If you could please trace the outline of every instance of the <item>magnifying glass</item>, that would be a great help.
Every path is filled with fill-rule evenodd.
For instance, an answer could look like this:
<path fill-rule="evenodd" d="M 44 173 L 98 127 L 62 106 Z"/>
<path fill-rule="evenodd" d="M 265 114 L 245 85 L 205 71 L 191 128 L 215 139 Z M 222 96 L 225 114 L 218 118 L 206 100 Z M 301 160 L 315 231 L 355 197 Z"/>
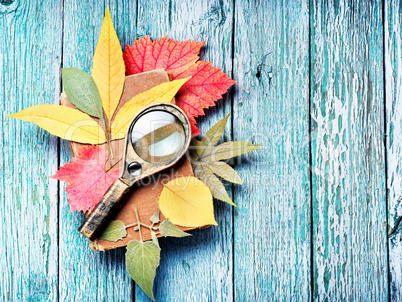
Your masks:
<path fill-rule="evenodd" d="M 128 192 L 130 187 L 140 180 L 170 167 L 179 161 L 187 151 L 191 140 L 191 128 L 189 120 L 186 114 L 178 106 L 168 103 L 159 103 L 146 107 L 133 118 L 127 130 L 122 172 L 120 177 L 114 182 L 97 205 L 78 230 L 82 234 L 90 240 L 97 238 L 101 233 L 111 217 L 119 207 L 120 202 Z"/>

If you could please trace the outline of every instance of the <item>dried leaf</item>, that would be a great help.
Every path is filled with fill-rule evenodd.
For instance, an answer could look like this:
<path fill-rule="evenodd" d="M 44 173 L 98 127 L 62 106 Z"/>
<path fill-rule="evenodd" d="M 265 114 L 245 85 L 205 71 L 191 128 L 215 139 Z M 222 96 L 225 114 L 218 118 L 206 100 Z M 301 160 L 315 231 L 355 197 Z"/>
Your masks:
<path fill-rule="evenodd" d="M 159 198 L 159 207 L 166 218 L 168 218 L 173 224 L 190 227 L 199 227 L 212 224 L 217 225 L 214 217 L 212 196 L 210 191 L 207 186 L 195 177 L 187 176 L 189 177 L 181 177 L 172 180 L 165 185 Z"/>
<path fill-rule="evenodd" d="M 199 178 L 207 185 L 211 192 L 214 197 L 218 199 L 226 202 L 234 206 L 236 206 L 232 201 L 229 196 L 223 184 L 222 183 L 214 174 L 209 168 L 208 165 L 198 164 L 194 164 L 193 167 L 194 171 L 194 175 Z"/>
<path fill-rule="evenodd" d="M 192 77 L 180 90 L 177 96 L 177 105 L 183 109 L 189 117 L 192 127 L 193 135 L 196 136 L 200 133 L 196 125 L 195 116 L 204 115 L 204 109 L 214 106 L 216 101 L 222 98 L 222 96 L 235 82 L 227 77 L 221 70 L 211 66 L 210 62 L 196 61 L 199 59 L 198 54 L 204 42 L 193 42 L 189 41 L 179 42 L 170 40 L 166 37 L 152 42 L 148 35 L 134 42 L 132 47 L 127 45 L 125 53 L 123 54 L 126 66 L 126 72 L 128 76 L 157 68 L 165 68 L 173 80 L 185 78 L 189 76 Z"/>
<path fill-rule="evenodd" d="M 230 166 L 227 163 L 218 161 L 214 161 L 212 164 L 205 162 L 204 164 L 214 173 L 220 177 L 230 182 L 237 184 L 241 184 L 244 182 L 243 181 L 234 169 Z"/>
<path fill-rule="evenodd" d="M 125 77 L 125 67 L 120 44 L 112 22 L 109 7 L 107 7 L 98 42 L 93 59 L 92 76 L 100 93 L 103 108 L 107 117 L 110 121 L 119 102 L 123 89 Z"/>
<path fill-rule="evenodd" d="M 185 78 L 185 79 L 164 83 L 156 86 L 142 93 L 135 96 L 121 108 L 114 119 L 114 123 L 112 127 L 112 140 L 117 139 L 124 138 L 128 127 L 132 119 L 139 111 L 145 107 L 155 103 L 169 103 L 176 94 L 180 87 L 190 78 Z"/>
<path fill-rule="evenodd" d="M 175 225 L 168 220 L 166 220 L 162 222 L 159 227 L 159 231 L 162 236 L 168 237 L 183 237 L 192 236 L 191 234 L 184 232 L 181 230 Z"/>
<path fill-rule="evenodd" d="M 98 123 L 89 116 L 79 110 L 58 105 L 44 105 L 37 105 L 7 116 L 31 122 L 33 122 L 53 135 L 55 135 L 64 139 L 86 144 L 101 144 L 106 142 L 105 133 Z"/>
<path fill-rule="evenodd" d="M 87 211 L 89 208 L 93 209 L 100 200 L 111 185 L 120 175 L 120 169 L 112 172 L 107 172 L 103 170 L 107 159 L 106 152 L 97 146 L 89 146 L 81 149 L 80 156 L 72 158 L 72 162 L 67 163 L 56 172 L 56 174 L 50 177 L 68 183 L 66 187 L 67 196 L 72 211 L 77 210 Z"/>
<path fill-rule="evenodd" d="M 143 290 L 152 300 L 156 300 L 155 299 L 152 292 L 154 279 L 156 274 L 156 269 L 159 265 L 160 257 L 160 248 L 152 242 L 142 242 L 133 240 L 128 243 L 127 247 L 127 251 L 125 255 L 126 261 L 126 268 L 131 277 Z"/>
<path fill-rule="evenodd" d="M 222 136 L 230 114 L 228 114 L 225 118 L 219 121 L 209 130 L 208 130 L 201 141 L 202 145 L 207 146 L 215 146 L 215 144 L 219 141 Z"/>
<path fill-rule="evenodd" d="M 150 221 L 155 224 L 159 223 L 160 222 L 159 207 L 156 212 L 152 215 L 154 216 L 151 216 Z"/>
<path fill-rule="evenodd" d="M 126 228 L 124 224 L 121 220 L 115 220 L 110 222 L 99 238 L 105 240 L 117 242 L 117 241 L 122 239 L 127 236 Z"/>
<path fill-rule="evenodd" d="M 259 146 L 257 146 L 248 142 L 227 142 L 217 146 L 213 146 L 219 141 L 222 135 L 228 119 L 229 115 L 223 119 L 216 123 L 207 133 L 201 141 L 195 140 L 192 141 L 192 148 L 190 152 L 194 173 L 194 175 L 203 181 L 210 189 L 214 197 L 235 206 L 220 180 L 214 174 L 230 182 L 238 184 L 243 184 L 242 180 L 235 170 L 227 164 L 218 160 L 227 159 L 256 150 Z"/>
<path fill-rule="evenodd" d="M 223 160 L 227 159 L 251 152 L 258 149 L 260 145 L 255 145 L 251 143 L 244 141 L 237 141 L 235 142 L 226 142 L 220 145 L 215 148 L 214 152 L 209 155 L 210 156 L 214 158 L 214 160 Z"/>
<path fill-rule="evenodd" d="M 96 85 L 91 75 L 88 74 L 76 68 L 62 68 L 62 77 L 64 89 L 68 98 L 72 104 L 85 113 L 89 115 L 103 120 L 104 119 L 103 115 L 102 102 Z"/>

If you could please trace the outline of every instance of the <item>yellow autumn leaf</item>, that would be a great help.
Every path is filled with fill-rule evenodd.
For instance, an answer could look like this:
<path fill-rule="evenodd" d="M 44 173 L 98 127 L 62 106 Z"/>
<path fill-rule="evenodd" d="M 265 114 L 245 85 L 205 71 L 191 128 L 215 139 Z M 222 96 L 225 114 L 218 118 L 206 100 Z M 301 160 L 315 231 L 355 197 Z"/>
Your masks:
<path fill-rule="evenodd" d="M 143 108 L 152 104 L 157 103 L 169 103 L 176 94 L 183 84 L 188 81 L 191 77 L 190 77 L 170 82 L 163 83 L 135 96 L 122 107 L 118 112 L 114 120 L 114 123 L 111 130 L 112 134 L 112 140 L 117 139 L 124 138 L 128 127 L 130 122 L 135 115 Z"/>
<path fill-rule="evenodd" d="M 33 122 L 53 135 L 55 135 L 64 139 L 77 142 L 91 144 L 100 144 L 106 142 L 105 133 L 98 123 L 88 115 L 76 109 L 58 105 L 48 105 L 44 104 L 34 106 L 13 114 L 7 115 L 7 117 L 11 117 L 26 121 Z"/>
<path fill-rule="evenodd" d="M 92 76 L 100 93 L 103 108 L 107 117 L 110 121 L 119 102 L 123 89 L 125 77 L 125 67 L 123 59 L 121 46 L 114 28 L 110 14 L 109 7 L 107 8 L 98 42 L 93 59 Z"/>
<path fill-rule="evenodd" d="M 217 223 L 214 217 L 212 195 L 208 187 L 198 179 L 189 175 L 188 177 L 181 177 L 172 180 L 165 185 L 159 198 L 159 207 L 164 216 L 170 220 L 174 224 L 187 227 L 199 227 L 212 224 L 217 226 Z"/>

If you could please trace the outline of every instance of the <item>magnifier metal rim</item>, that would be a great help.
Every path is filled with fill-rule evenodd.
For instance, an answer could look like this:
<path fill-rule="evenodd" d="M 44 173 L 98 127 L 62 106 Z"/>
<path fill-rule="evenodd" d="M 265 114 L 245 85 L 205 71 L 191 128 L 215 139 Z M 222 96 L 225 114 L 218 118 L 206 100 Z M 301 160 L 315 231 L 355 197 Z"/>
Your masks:
<path fill-rule="evenodd" d="M 140 119 L 145 116 L 151 113 L 152 112 L 157 112 L 155 111 L 168 113 L 173 116 L 179 121 L 184 133 L 184 135 L 186 140 L 187 132 L 186 127 L 185 127 L 183 122 L 177 115 L 172 112 L 164 110 L 151 108 L 150 109 L 138 116 L 131 126 L 130 128 L 129 137 L 131 144 L 133 144 L 136 142 L 133 140 L 133 136 L 132 131 L 133 131 L 135 126 Z M 171 161 L 176 159 L 177 155 L 175 156 L 171 160 L 162 162 L 163 161 L 155 162 L 146 159 L 142 157 L 136 152 L 139 157 L 143 159 L 143 160 L 152 164 L 165 164 L 170 162 Z M 185 144 L 183 144 L 178 151 L 177 154 L 180 154 L 182 150 L 185 146 Z M 157 130 L 156 128 L 155 131 Z"/>
<path fill-rule="evenodd" d="M 163 170 L 171 166 L 181 159 L 188 149 L 191 141 L 191 125 L 189 120 L 187 116 L 182 109 L 181 109 L 176 105 L 169 103 L 155 103 L 144 108 L 133 117 L 127 130 L 126 134 L 124 156 L 124 164 L 122 172 L 120 179 L 128 183 L 133 181 L 131 178 L 135 178 L 135 180 L 141 179 Z M 184 129 L 185 135 L 185 142 L 176 157 L 169 161 L 165 162 L 161 162 L 155 163 L 147 161 L 140 157 L 135 151 L 132 145 L 131 131 L 137 120 L 145 114 L 152 111 L 159 111 L 157 110 L 168 112 L 172 114 L 177 117 L 182 124 Z M 144 166 L 151 166 L 155 167 L 155 171 L 148 173 L 142 173 L 139 177 L 129 176 L 127 169 L 128 165 L 134 161 L 138 161 L 137 162 Z M 127 161 L 127 156 L 128 148 L 131 148 L 135 155 L 138 159 Z M 170 110 L 166 110 L 166 107 L 170 107 Z"/>
<path fill-rule="evenodd" d="M 134 126 L 139 119 L 143 116 L 151 112 L 156 111 L 160 111 L 167 112 L 175 116 L 181 123 L 183 127 L 185 134 L 185 139 L 187 139 L 188 131 L 185 126 L 185 123 L 187 123 L 188 119 L 185 113 L 177 106 L 170 103 L 158 103 L 146 107 L 133 118 L 130 124 L 127 134 L 128 139 L 129 139 L 131 144 L 133 144 L 132 137 L 131 133 Z M 184 144 L 181 148 L 176 157 L 169 161 L 165 162 L 154 162 L 148 161 L 144 159 L 137 154 L 141 159 L 149 163 L 154 164 L 167 164 L 173 161 L 177 160 L 177 157 L 181 157 L 183 154 L 183 149 L 187 150 L 191 140 L 191 137 L 188 141 L 188 144 Z M 172 112 L 164 109 L 165 106 L 168 105 L 179 112 L 183 116 L 185 121 Z"/>

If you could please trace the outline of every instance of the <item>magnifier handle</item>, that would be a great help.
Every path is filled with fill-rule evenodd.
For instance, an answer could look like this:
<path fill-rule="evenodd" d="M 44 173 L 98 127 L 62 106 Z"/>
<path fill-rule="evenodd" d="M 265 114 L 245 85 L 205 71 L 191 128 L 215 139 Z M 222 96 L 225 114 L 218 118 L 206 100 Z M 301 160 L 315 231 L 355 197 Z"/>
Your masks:
<path fill-rule="evenodd" d="M 106 226 L 111 217 L 118 208 L 123 195 L 128 192 L 129 186 L 119 179 L 117 179 L 110 187 L 103 197 L 101 201 L 97 205 L 78 230 L 82 234 L 86 237 L 91 240 L 95 239 L 103 230 Z"/>

